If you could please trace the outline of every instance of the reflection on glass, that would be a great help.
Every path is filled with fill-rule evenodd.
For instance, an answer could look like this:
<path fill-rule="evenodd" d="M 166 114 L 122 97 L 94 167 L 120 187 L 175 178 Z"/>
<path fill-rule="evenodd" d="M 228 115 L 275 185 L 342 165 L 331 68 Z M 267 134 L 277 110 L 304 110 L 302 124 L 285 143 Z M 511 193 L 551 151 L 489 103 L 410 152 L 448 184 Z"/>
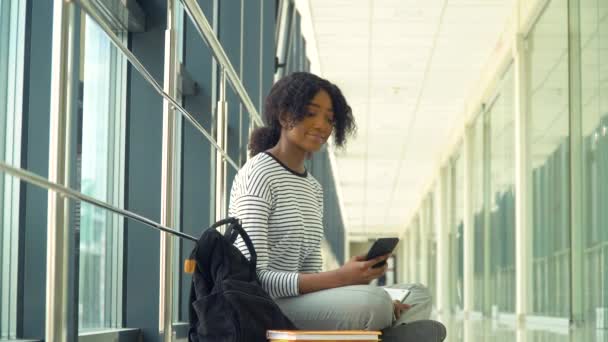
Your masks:
<path fill-rule="evenodd" d="M 175 128 L 174 133 L 176 142 L 173 153 L 174 158 L 173 173 L 174 180 L 173 189 L 173 198 L 176 199 L 173 203 L 174 207 L 174 219 L 172 223 L 172 228 L 181 231 L 181 212 L 182 174 L 181 170 L 182 166 L 182 139 L 184 119 L 176 111 Z M 173 274 L 172 278 L 173 284 L 173 322 L 187 321 L 187 317 L 181 316 L 180 303 L 180 285 L 183 275 L 181 264 L 180 249 L 183 243 L 177 238 L 173 238 L 173 252 L 172 256 L 173 264 Z M 176 30 L 177 43 L 176 50 L 176 56 L 178 63 L 183 64 L 184 51 L 184 11 L 183 4 L 178 1 L 175 3 L 176 9 L 175 15 L 177 20 L 175 24 Z M 177 100 L 183 107 L 182 94 L 179 94 L 179 86 L 178 88 Z"/>
<path fill-rule="evenodd" d="M 452 308 L 457 312 L 462 310 L 464 306 L 463 294 L 464 292 L 464 244 L 463 236 L 464 218 L 464 163 L 462 155 L 462 145 L 456 153 L 452 160 L 451 171 L 451 210 L 451 219 L 449 237 L 450 235 L 450 259 L 452 264 L 450 268 L 452 283 Z"/>
<path fill-rule="evenodd" d="M 584 291 L 585 317 L 589 322 L 595 322 L 597 313 L 608 307 L 608 209 L 608 154 L 608 12 L 608 3 L 603 0 L 580 0 L 581 28 L 582 97 L 583 171 L 583 204 L 584 262 L 584 278 L 586 287 Z"/>
<path fill-rule="evenodd" d="M 124 59 L 97 25 L 87 17 L 84 21 L 81 33 L 81 63 L 80 78 L 82 82 L 82 106 L 79 113 L 80 130 L 77 151 L 78 176 L 81 192 L 85 194 L 119 207 L 123 207 L 124 137 L 124 92 L 126 63 Z M 80 229 L 79 292 L 79 328 L 84 329 L 119 327 L 121 322 L 122 280 L 122 235 L 123 219 L 103 209 L 83 203 L 76 208 L 81 213 L 77 225 Z"/>
<path fill-rule="evenodd" d="M 483 297 L 484 289 L 484 238 L 485 234 L 484 229 L 484 185 L 483 181 L 484 177 L 484 114 L 480 114 L 476 119 L 472 130 L 473 152 L 473 177 L 471 185 L 473 198 L 472 197 L 473 218 L 474 244 L 474 264 L 473 271 L 475 296 L 473 300 L 473 307 L 475 311 L 483 312 L 484 308 Z"/>
<path fill-rule="evenodd" d="M 490 293 L 491 306 L 502 312 L 515 312 L 515 196 L 514 191 L 515 173 L 514 91 L 513 68 L 511 66 L 503 77 L 497 98 L 492 105 L 489 112 L 490 120 L 490 158 L 489 165 L 491 174 L 490 179 L 490 217 L 489 224 L 491 257 L 490 264 Z"/>
<path fill-rule="evenodd" d="M 569 263 L 570 254 L 569 227 L 569 139 L 568 76 L 568 37 L 567 0 L 553 0 L 548 6 L 527 38 L 529 49 L 529 92 L 531 127 L 530 150 L 533 170 L 532 183 L 533 202 L 532 207 L 532 249 L 533 260 L 532 281 L 532 312 L 539 315 L 569 317 L 569 297 L 570 272 Z"/>
<path fill-rule="evenodd" d="M 23 82 L 23 61 L 25 2 L 14 0 L 0 0 L 0 161 L 14 165 L 19 166 L 21 155 L 21 106 Z M 0 339 L 6 339 L 15 338 L 16 333 L 18 260 L 18 225 L 19 181 L 15 178 L 0 173 Z"/>
<path fill-rule="evenodd" d="M 428 247 L 428 267 L 427 271 L 428 279 L 428 287 L 430 292 L 434 298 L 438 298 L 438 293 L 436 276 L 437 254 L 437 244 L 436 233 L 437 231 L 436 222 L 439 222 L 435 216 L 437 212 L 435 205 L 436 201 L 434 191 L 428 195 L 427 206 L 428 206 L 426 235 L 423 243 L 427 243 Z"/>

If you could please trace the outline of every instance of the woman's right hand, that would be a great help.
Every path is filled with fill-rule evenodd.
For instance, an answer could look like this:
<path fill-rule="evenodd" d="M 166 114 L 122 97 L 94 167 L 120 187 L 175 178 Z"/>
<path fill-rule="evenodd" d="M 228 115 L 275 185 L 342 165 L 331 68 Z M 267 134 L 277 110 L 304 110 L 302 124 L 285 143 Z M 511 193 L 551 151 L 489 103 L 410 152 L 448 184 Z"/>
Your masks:
<path fill-rule="evenodd" d="M 369 282 L 381 276 L 386 272 L 388 266 L 386 263 L 383 267 L 372 268 L 372 266 L 380 262 L 387 260 L 390 255 L 389 254 L 365 261 L 365 256 L 356 256 L 351 259 L 336 271 L 341 281 L 344 285 L 342 286 L 353 285 L 369 284 Z"/>

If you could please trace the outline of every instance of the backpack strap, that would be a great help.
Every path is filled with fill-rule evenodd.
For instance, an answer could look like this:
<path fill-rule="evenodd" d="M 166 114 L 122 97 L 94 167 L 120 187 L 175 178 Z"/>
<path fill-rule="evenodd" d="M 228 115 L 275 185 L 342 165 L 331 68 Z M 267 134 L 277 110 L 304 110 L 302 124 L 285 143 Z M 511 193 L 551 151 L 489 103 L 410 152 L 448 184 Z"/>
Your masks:
<path fill-rule="evenodd" d="M 256 274 L 257 256 L 254 246 L 250 238 L 247 233 L 243 228 L 239 220 L 235 219 L 228 227 L 224 235 L 230 242 L 232 245 L 236 239 L 239 234 L 240 235 L 247 247 L 250 255 L 250 261 L 251 273 L 254 278 Z"/>
<path fill-rule="evenodd" d="M 252 276 L 256 277 L 257 254 L 250 238 L 242 226 L 239 220 L 231 217 L 218 221 L 207 229 L 216 229 L 222 225 L 229 224 L 224 236 L 232 245 L 239 234 L 241 236 L 248 249 L 250 256 L 249 262 Z M 198 245 L 196 245 L 192 251 L 189 258 L 184 261 L 184 271 L 187 273 L 193 273 L 196 267 L 196 256 Z"/>

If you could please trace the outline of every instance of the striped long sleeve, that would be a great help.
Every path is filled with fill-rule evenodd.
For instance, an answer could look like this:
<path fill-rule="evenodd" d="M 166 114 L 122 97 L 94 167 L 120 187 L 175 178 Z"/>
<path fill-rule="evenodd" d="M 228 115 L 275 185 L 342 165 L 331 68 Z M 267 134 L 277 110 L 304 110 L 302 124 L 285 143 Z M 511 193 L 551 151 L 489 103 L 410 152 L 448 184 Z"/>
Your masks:
<path fill-rule="evenodd" d="M 322 266 L 321 241 L 323 234 L 322 218 L 323 208 L 323 195 L 319 183 L 308 173 L 300 174 L 288 169 L 270 154 L 261 153 L 248 161 L 237 174 L 232 185 L 230 198 L 229 215 L 240 219 L 243 226 L 252 240 L 257 256 L 257 273 L 263 287 L 273 298 L 295 296 L 299 295 L 299 273 L 319 272 Z M 240 238 L 234 243 L 244 255 L 249 258 L 249 250 Z"/>
<path fill-rule="evenodd" d="M 268 292 L 271 297 L 280 297 L 297 296 L 299 293 L 298 282 L 299 274 L 295 272 L 275 271 L 269 268 L 269 255 L 268 222 L 271 211 L 271 206 L 263 199 L 259 197 L 249 195 L 245 195 L 235 199 L 232 206 L 234 215 L 240 219 L 243 226 L 253 243 L 257 257 L 257 274 L 264 289 Z M 239 238 L 235 243 L 243 255 L 250 259 L 250 254 L 248 249 L 244 242 Z"/>

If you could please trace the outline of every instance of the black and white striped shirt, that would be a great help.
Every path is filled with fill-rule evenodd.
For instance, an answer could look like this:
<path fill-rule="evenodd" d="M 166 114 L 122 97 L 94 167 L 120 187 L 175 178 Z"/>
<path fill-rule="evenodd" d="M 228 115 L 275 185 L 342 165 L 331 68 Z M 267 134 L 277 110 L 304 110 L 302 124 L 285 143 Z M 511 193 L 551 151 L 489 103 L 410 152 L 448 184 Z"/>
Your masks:
<path fill-rule="evenodd" d="M 298 284 L 299 273 L 309 273 L 320 272 L 322 266 L 321 241 L 323 234 L 322 218 L 323 214 L 323 195 L 321 185 L 308 173 L 299 174 L 289 169 L 269 153 L 260 153 L 248 161 L 238 173 L 233 181 L 230 199 L 229 216 L 239 218 L 253 243 L 257 254 L 257 273 L 264 289 L 274 298 L 299 295 Z M 235 244 L 245 256 L 249 258 L 249 253 L 243 241 L 239 238 Z"/>

